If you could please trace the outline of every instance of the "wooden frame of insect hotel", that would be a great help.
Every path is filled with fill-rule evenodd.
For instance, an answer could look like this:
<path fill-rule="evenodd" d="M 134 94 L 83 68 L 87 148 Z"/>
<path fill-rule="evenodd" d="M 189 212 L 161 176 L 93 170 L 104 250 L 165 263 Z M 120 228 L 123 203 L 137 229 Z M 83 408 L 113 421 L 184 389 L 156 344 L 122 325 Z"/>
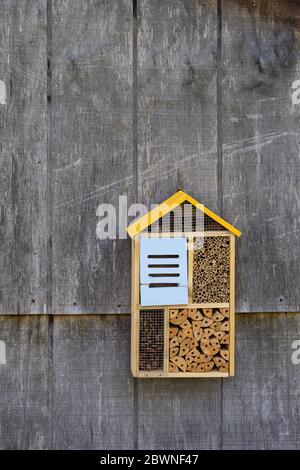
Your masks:
<path fill-rule="evenodd" d="M 131 362 L 132 372 L 135 377 L 228 377 L 234 374 L 235 309 L 234 305 L 235 291 L 235 236 L 240 237 L 241 232 L 180 189 L 174 195 L 130 225 L 127 230 L 132 240 L 132 281 Z"/>

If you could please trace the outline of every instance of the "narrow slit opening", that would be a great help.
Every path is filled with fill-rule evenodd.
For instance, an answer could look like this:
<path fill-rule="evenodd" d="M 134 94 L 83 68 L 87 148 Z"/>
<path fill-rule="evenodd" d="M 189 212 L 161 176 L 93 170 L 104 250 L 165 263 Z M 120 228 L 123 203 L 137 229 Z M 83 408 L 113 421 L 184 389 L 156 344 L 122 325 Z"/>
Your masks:
<path fill-rule="evenodd" d="M 178 268 L 179 266 L 179 264 L 150 264 L 149 263 L 148 268 Z"/>
<path fill-rule="evenodd" d="M 153 259 L 164 259 L 164 258 L 168 259 L 175 258 L 179 258 L 179 255 L 173 254 L 161 254 L 159 255 L 148 255 L 148 258 Z"/>

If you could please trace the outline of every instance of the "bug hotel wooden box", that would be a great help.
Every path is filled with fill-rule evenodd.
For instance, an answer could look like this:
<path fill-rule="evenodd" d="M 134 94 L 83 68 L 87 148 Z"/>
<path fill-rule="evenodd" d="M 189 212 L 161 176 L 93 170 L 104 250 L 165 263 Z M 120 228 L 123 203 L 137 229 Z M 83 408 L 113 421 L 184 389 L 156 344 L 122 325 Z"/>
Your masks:
<path fill-rule="evenodd" d="M 131 339 L 131 364 L 132 372 L 135 377 L 165 377 L 169 378 L 192 377 L 228 377 L 234 375 L 235 314 L 234 306 L 235 288 L 235 238 L 240 236 L 239 230 L 229 224 L 183 191 L 180 190 L 164 202 L 129 226 L 127 230 L 132 240 L 132 294 Z"/>

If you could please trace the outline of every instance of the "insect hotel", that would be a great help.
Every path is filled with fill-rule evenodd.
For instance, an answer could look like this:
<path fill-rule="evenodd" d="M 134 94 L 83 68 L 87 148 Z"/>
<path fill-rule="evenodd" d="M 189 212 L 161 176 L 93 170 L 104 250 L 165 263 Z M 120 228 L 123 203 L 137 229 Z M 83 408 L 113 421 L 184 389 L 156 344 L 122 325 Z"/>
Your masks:
<path fill-rule="evenodd" d="M 132 240 L 132 311 L 131 362 L 132 372 L 135 377 L 228 377 L 234 375 L 234 354 L 235 320 L 234 300 L 235 294 L 235 237 L 241 232 L 181 190 L 130 225 L 127 230 Z"/>

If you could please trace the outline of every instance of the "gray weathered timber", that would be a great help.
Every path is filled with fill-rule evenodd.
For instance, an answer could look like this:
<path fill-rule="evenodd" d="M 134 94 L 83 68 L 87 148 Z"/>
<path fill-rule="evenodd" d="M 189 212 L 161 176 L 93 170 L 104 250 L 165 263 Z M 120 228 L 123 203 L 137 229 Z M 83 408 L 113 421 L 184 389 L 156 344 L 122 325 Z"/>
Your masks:
<path fill-rule="evenodd" d="M 52 155 L 53 173 L 52 177 L 53 197 L 52 222 L 53 240 L 52 276 L 53 280 L 53 313 L 114 313 L 130 311 L 130 245 L 128 240 L 97 240 L 96 235 L 97 218 L 96 213 L 99 204 L 110 203 L 117 209 L 119 195 L 125 195 L 132 202 L 132 4 L 129 0 L 100 0 L 90 2 L 69 0 L 59 1 L 54 0 L 52 11 Z"/>
<path fill-rule="evenodd" d="M 294 341 L 299 340 L 300 328 L 300 316 L 296 314 L 283 314 L 237 315 L 236 376 L 230 380 L 224 380 L 223 390 L 222 447 L 226 449 L 300 449 L 300 365 L 293 364 L 292 359 L 293 352 L 292 345 Z"/>
<path fill-rule="evenodd" d="M 216 100 L 217 68 L 216 56 L 217 42 L 217 1 L 200 1 L 196 2 L 171 0 L 165 2 L 140 0 L 137 15 L 138 28 L 137 67 L 138 176 L 139 200 L 148 205 L 160 202 L 182 186 L 214 210 L 218 209 L 217 186 L 217 104 Z M 221 404 L 221 382 L 208 380 L 203 388 L 204 383 L 182 380 L 149 380 L 138 380 L 138 430 L 138 444 L 140 448 L 218 448 L 220 436 Z M 207 416 L 202 416 L 203 405 L 207 411 Z M 191 426 L 191 422 L 197 422 L 197 429 Z M 206 432 L 207 427 L 211 429 L 211 433 Z"/>
<path fill-rule="evenodd" d="M 187 379 L 139 379 L 138 390 L 138 446 L 142 449 L 219 449 L 221 440 L 222 416 L 222 401 L 221 394 L 222 380 L 214 379 L 199 380 Z"/>
<path fill-rule="evenodd" d="M 0 312 L 6 314 L 31 313 L 46 313 L 47 265 L 47 225 L 46 220 L 47 210 L 46 184 L 47 176 L 47 5 L 46 0 L 28 1 L 5 0 L 0 2 L 0 79 L 4 82 L 6 90 L 6 103 L 0 104 L 0 262 L 1 269 L 0 284 Z"/>
<path fill-rule="evenodd" d="M 300 315 L 272 312 L 299 310 L 299 138 L 300 106 L 292 103 L 292 83 L 300 78 L 299 0 L 136 0 L 1 0 L 0 5 L 0 85 L 5 84 L 6 101 L 0 89 L 0 449 L 113 449 L 117 448 L 230 449 L 300 449 L 300 365 L 292 363 L 293 343 L 300 340 Z M 96 239 L 97 207 L 104 202 L 118 204 L 118 195 L 127 195 L 130 202 L 157 203 L 175 191 L 179 185 L 241 229 L 243 235 L 237 242 L 237 310 L 248 313 L 236 315 L 236 376 L 232 379 L 217 380 L 133 379 L 130 370 L 130 316 L 105 314 L 130 312 L 130 244 L 128 240 L 100 241 Z M 51 312 L 64 316 L 27 315 Z"/>
<path fill-rule="evenodd" d="M 237 311 L 249 312 L 270 311 L 299 311 L 299 248 L 299 166 L 300 106 L 292 103 L 292 83 L 300 77 L 300 42 L 299 1 L 277 0 L 261 1 L 241 0 L 223 2 L 222 42 L 223 46 L 223 181 L 223 216 L 229 219 L 241 229 L 243 235 L 237 244 Z"/>
<path fill-rule="evenodd" d="M 214 210 L 218 209 L 217 192 L 217 11 L 217 0 L 191 2 L 187 0 L 178 0 L 154 1 L 140 0 L 138 4 L 137 17 L 138 30 L 137 47 L 137 101 L 138 171 L 138 199 L 149 206 L 154 203 L 159 203 L 177 190 L 181 186 Z"/>
<path fill-rule="evenodd" d="M 222 381 L 203 379 L 183 380 L 139 379 L 138 393 L 134 393 L 129 361 L 130 337 L 130 316 L 99 316 L 54 316 L 54 325 L 44 316 L 0 316 L 0 340 L 6 343 L 6 364 L 0 364 L 0 448 L 111 449 L 137 447 L 147 449 L 171 448 L 176 449 L 243 449 L 300 448 L 300 413 L 299 404 L 300 382 L 300 364 L 292 364 L 293 342 L 300 339 L 300 315 L 283 314 L 237 314 L 236 377 Z"/>
<path fill-rule="evenodd" d="M 54 371 L 53 386 L 53 444 L 54 448 L 77 449 L 131 449 L 133 445 L 133 380 L 130 370 L 130 316 L 57 316 L 54 320 L 54 344 L 53 367 Z"/>
<path fill-rule="evenodd" d="M 51 405 L 49 381 L 51 374 L 48 361 L 48 316 L 10 316 L 0 316 L 0 340 L 6 344 L 6 364 L 0 364 L 0 449 L 44 449 L 51 447 Z"/>
<path fill-rule="evenodd" d="M 0 174 L 0 229 L 1 245 L 0 310 L 1 314 L 36 313 L 126 313 L 130 311 L 130 244 L 128 240 L 96 240 L 97 208 L 101 203 L 112 203 L 117 208 L 119 195 L 128 195 L 128 202 L 158 203 L 180 186 L 243 230 L 237 245 L 237 312 L 299 311 L 299 199 L 298 195 L 300 106 L 292 103 L 292 83 L 299 78 L 299 2 L 292 0 L 225 1 L 153 0 L 31 1 L 3 0 L 0 7 L 0 79 L 6 86 L 6 103 L 0 103 Z"/>

